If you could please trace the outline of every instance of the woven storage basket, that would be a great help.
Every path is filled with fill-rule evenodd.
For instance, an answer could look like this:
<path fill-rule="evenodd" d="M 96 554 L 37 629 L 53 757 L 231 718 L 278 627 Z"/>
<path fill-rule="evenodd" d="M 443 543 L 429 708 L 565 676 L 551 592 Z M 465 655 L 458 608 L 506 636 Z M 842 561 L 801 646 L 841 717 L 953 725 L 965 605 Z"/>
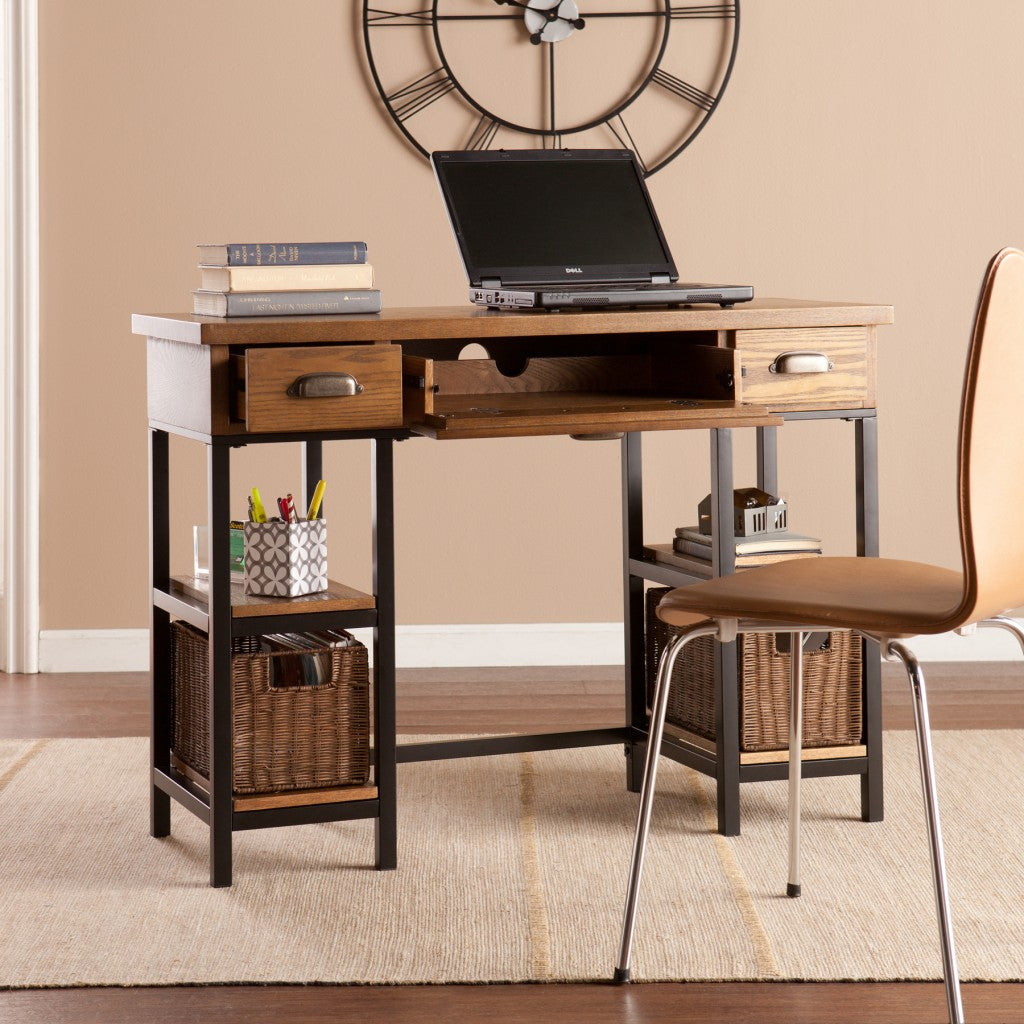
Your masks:
<path fill-rule="evenodd" d="M 862 733 L 861 640 L 848 631 L 831 631 L 827 647 L 803 652 L 803 746 L 814 747 L 860 744 Z M 740 637 L 741 653 L 739 658 L 740 748 L 744 752 L 788 750 L 789 683 L 790 655 L 777 651 L 775 634 L 746 634 Z M 709 740 L 716 740 L 714 694 L 714 638 L 701 636 L 685 646 L 673 669 L 666 721 Z M 651 699 L 661 652 L 680 631 L 657 618 L 655 608 L 668 588 L 651 588 L 646 595 L 646 640 L 648 695 Z"/>
<path fill-rule="evenodd" d="M 231 645 L 233 789 L 236 794 L 270 793 L 363 784 L 369 778 L 369 690 L 367 649 L 361 644 L 339 648 L 323 647 L 303 654 L 330 654 L 330 682 L 318 685 L 271 687 L 270 680 L 271 659 L 302 657 L 291 653 L 260 653 L 257 638 L 234 638 Z M 209 779 L 209 709 L 208 640 L 205 633 L 177 620 L 171 625 L 173 689 L 173 754 L 195 772 Z"/>

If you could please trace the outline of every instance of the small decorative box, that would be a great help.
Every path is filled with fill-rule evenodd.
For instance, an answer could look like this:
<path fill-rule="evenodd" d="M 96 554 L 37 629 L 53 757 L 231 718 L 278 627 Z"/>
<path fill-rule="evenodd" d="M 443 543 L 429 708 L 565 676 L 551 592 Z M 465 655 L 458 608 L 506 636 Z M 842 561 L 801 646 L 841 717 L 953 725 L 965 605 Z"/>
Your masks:
<path fill-rule="evenodd" d="M 328 588 L 327 567 L 327 537 L 326 520 L 316 519 L 296 523 L 274 522 L 258 523 L 248 522 L 244 523 L 245 559 L 244 588 L 246 593 L 273 596 L 298 596 L 324 591 Z"/>
<path fill-rule="evenodd" d="M 756 488 L 739 488 L 734 490 L 734 535 L 738 537 L 746 537 L 767 533 L 783 531 L 787 529 L 788 519 L 787 503 L 781 498 L 776 497 Z M 711 495 L 709 494 L 698 504 L 698 528 L 701 534 L 712 535 L 711 507 Z"/>

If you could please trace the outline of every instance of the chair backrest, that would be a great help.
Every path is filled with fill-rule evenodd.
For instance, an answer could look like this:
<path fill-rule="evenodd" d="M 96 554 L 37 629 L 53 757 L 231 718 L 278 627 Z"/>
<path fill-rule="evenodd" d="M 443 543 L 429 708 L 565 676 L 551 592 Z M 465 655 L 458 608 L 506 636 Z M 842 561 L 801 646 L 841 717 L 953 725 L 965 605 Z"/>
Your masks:
<path fill-rule="evenodd" d="M 960 421 L 959 512 L 965 587 L 958 625 L 978 621 L 1024 605 L 1024 459 L 1016 458 L 1024 442 L 1024 251 L 1007 247 L 992 258 L 980 293 L 965 375 Z"/>

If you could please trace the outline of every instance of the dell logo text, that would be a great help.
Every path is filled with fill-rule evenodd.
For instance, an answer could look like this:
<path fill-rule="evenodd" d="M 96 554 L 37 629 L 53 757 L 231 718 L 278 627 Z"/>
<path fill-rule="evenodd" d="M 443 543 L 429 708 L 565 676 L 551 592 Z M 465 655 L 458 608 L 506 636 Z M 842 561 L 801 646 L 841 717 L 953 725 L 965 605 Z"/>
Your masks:
<path fill-rule="evenodd" d="M 566 267 L 565 272 L 569 274 L 582 274 L 583 272 L 580 267 Z"/>

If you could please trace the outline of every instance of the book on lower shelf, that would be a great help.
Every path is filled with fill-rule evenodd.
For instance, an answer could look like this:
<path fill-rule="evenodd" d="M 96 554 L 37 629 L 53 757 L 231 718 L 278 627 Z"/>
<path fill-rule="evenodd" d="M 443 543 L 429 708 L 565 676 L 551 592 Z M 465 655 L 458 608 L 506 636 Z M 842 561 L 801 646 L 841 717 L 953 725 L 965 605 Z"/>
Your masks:
<path fill-rule="evenodd" d="M 285 290 L 261 292 L 226 292 L 211 290 L 193 290 L 193 314 L 222 317 L 243 316 L 270 316 L 363 313 L 377 313 L 383 308 L 380 289 L 367 288 L 363 289 L 338 289 L 307 291 L 301 290 Z"/>
<path fill-rule="evenodd" d="M 227 292 L 263 292 L 305 290 L 368 289 L 374 286 L 373 267 L 368 263 L 353 264 L 301 265 L 229 266 L 220 267 L 200 265 L 200 289 Z"/>
<path fill-rule="evenodd" d="M 367 244 L 363 241 L 349 242 L 206 243 L 198 245 L 200 264 L 214 267 L 233 266 L 272 266 L 295 265 L 350 264 L 364 264 L 367 260 Z"/>
<path fill-rule="evenodd" d="M 766 533 L 735 537 L 735 551 L 737 556 L 761 553 L 777 553 L 798 552 L 820 554 L 822 550 L 821 539 L 797 533 L 787 529 Z M 674 548 L 681 553 L 688 553 L 710 559 L 712 537 L 701 533 L 697 526 L 676 528 L 675 533 Z"/>
<path fill-rule="evenodd" d="M 665 565 L 681 569 L 695 576 L 708 579 L 713 575 L 710 553 L 705 557 L 676 551 L 672 544 L 654 544 L 644 546 L 644 556 Z M 759 552 L 736 556 L 736 569 L 755 568 L 761 566 L 799 558 L 812 558 L 821 556 L 819 551 L 792 551 L 788 552 Z"/>

